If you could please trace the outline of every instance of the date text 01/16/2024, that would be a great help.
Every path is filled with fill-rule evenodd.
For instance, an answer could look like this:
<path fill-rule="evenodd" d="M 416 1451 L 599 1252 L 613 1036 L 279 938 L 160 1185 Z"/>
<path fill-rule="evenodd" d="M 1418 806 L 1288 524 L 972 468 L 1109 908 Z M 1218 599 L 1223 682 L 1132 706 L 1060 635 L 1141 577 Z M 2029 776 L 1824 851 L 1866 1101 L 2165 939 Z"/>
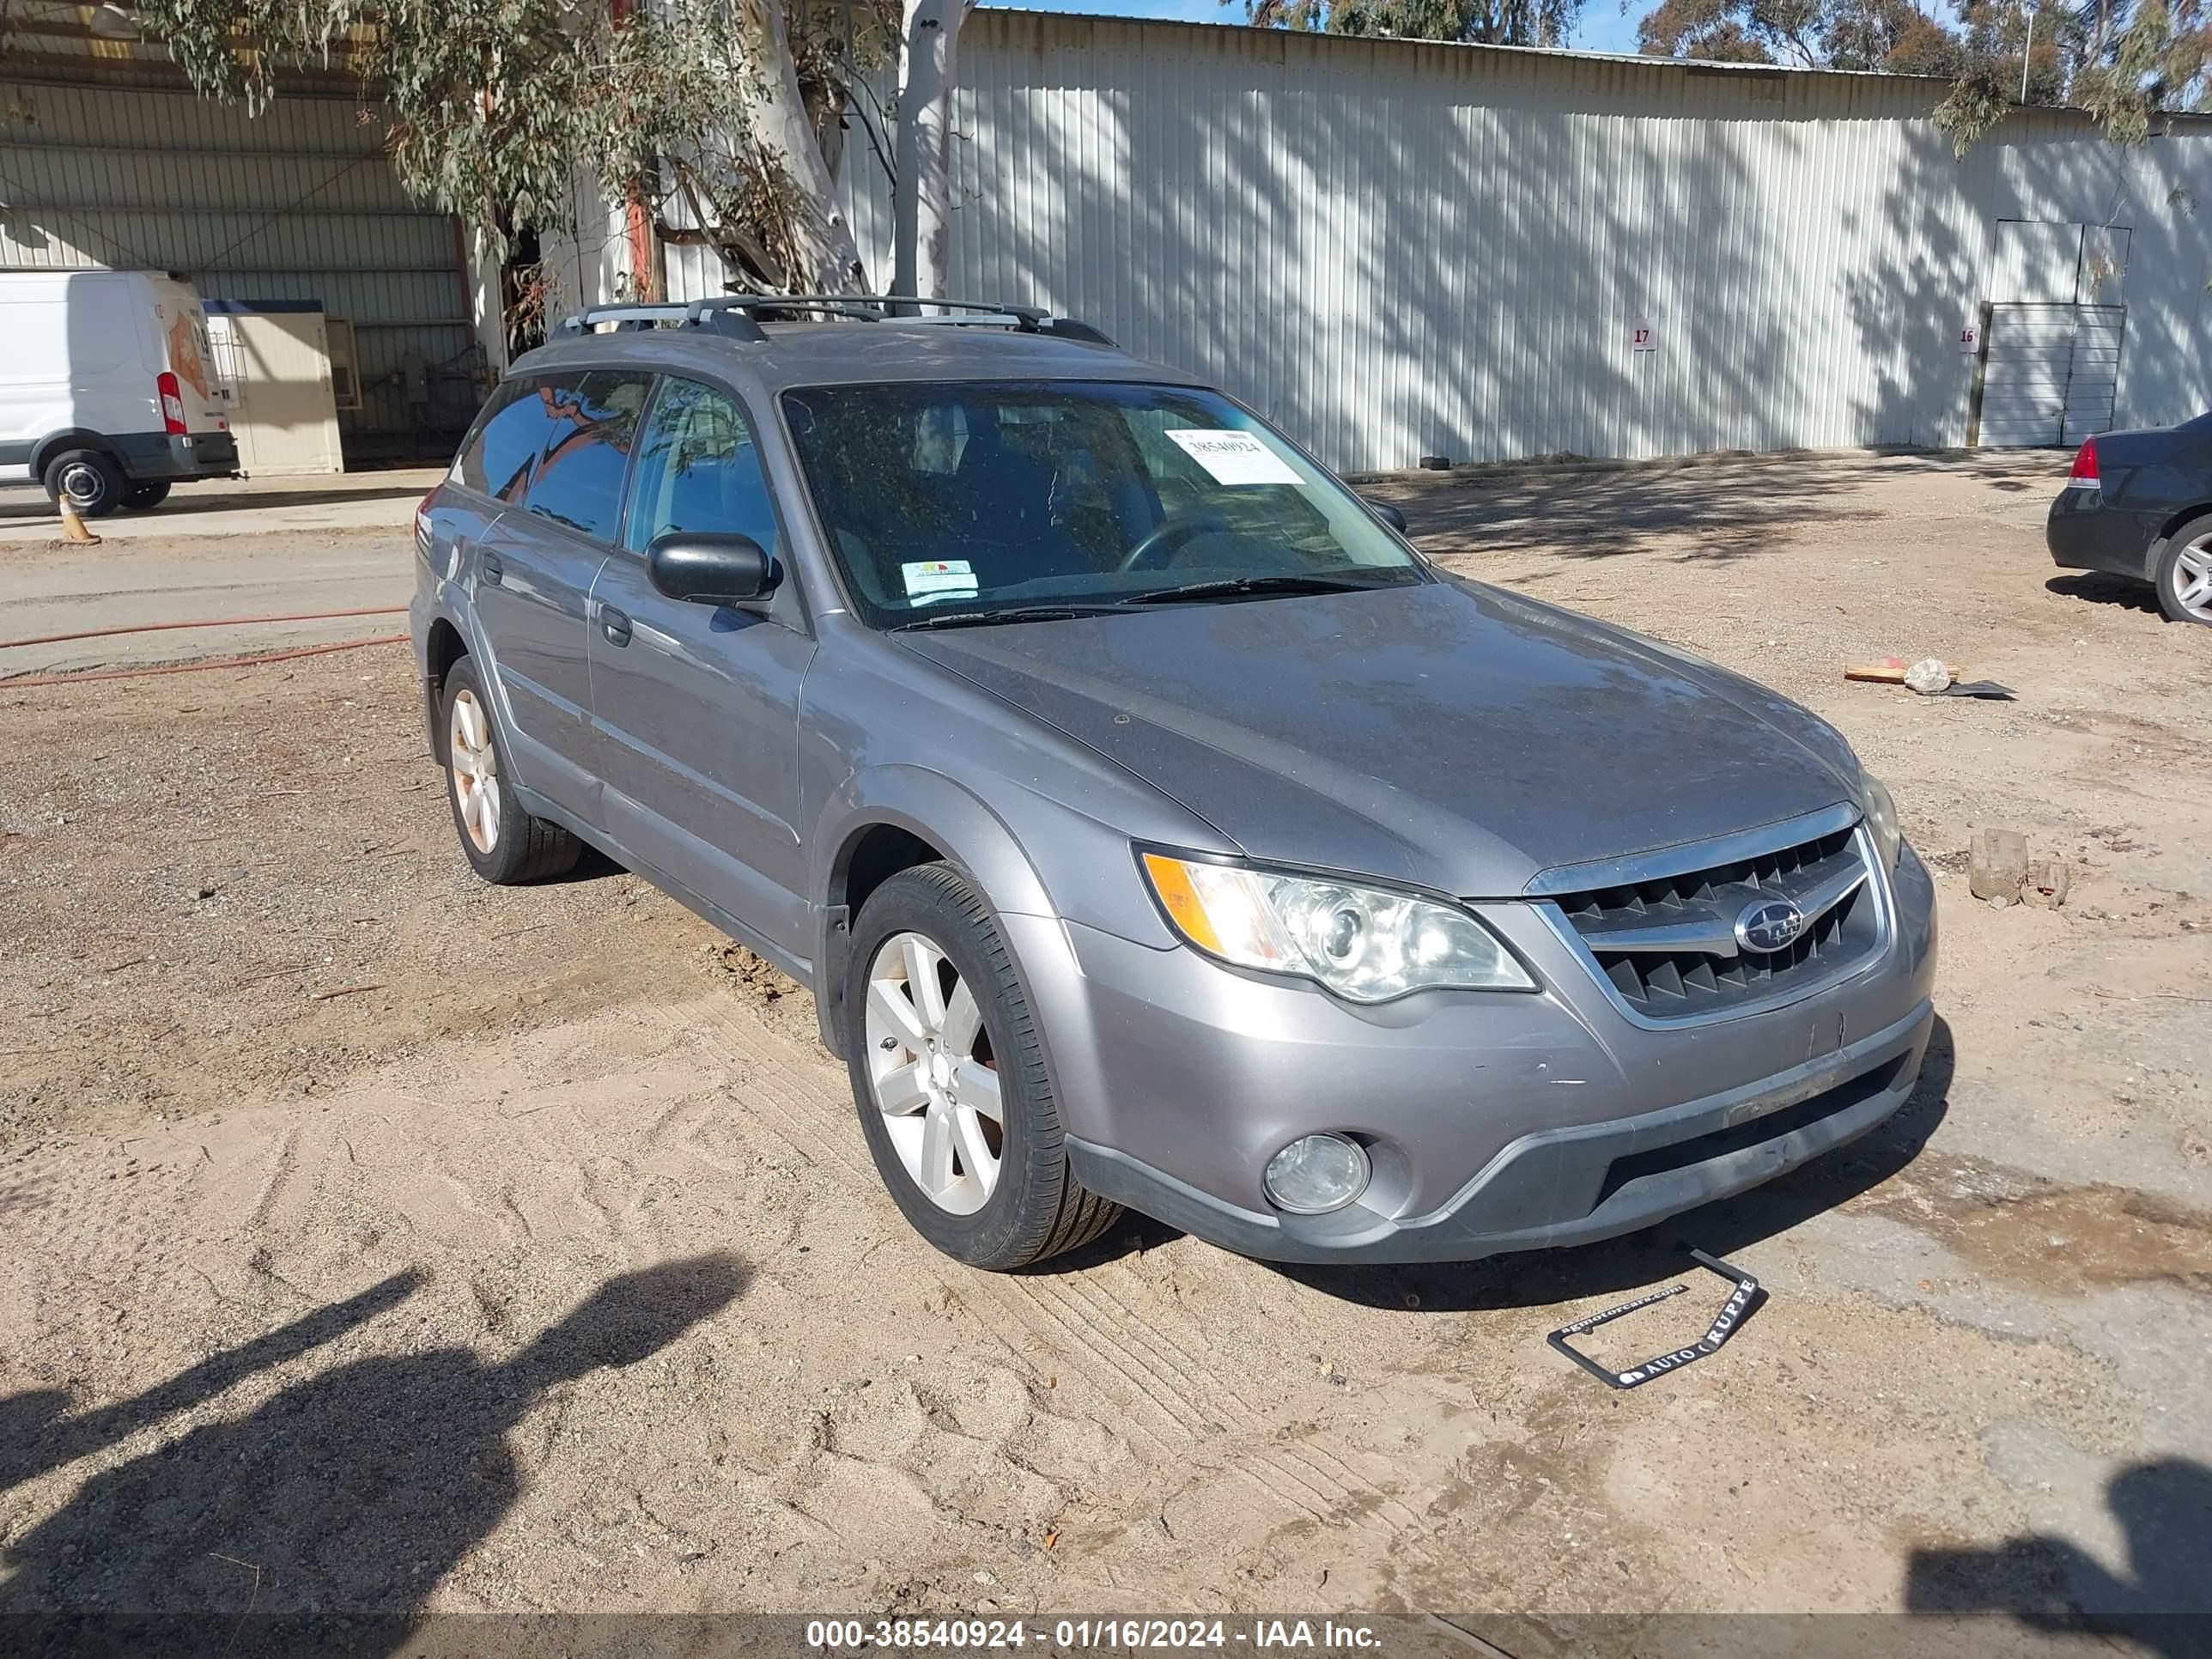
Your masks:
<path fill-rule="evenodd" d="M 1036 1646 L 1046 1650 L 1228 1649 L 1299 1650 L 1375 1651 L 1381 1646 L 1381 1636 L 1370 1624 L 1328 1619 L 1127 1618 L 1058 1619 L 1048 1624 L 1015 1619 L 978 1618 L 869 1620 L 854 1618 L 809 1620 L 805 1638 L 808 1649 L 836 1653 L 858 1652 L 866 1649 L 970 1651 Z"/>

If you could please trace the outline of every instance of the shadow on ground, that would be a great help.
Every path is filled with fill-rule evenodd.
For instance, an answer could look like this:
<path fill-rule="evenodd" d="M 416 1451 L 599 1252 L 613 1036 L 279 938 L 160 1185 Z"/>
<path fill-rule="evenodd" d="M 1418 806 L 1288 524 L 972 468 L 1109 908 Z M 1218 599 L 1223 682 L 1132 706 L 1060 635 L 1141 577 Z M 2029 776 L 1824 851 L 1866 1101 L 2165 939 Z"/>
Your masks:
<path fill-rule="evenodd" d="M 511 1358 L 494 1364 L 460 1346 L 378 1356 L 345 1363 L 288 1387 L 246 1416 L 205 1423 L 145 1454 L 90 1477 L 64 1508 L 7 1546 L 0 1616 L 9 1651 L 77 1654 L 173 1651 L 389 1653 L 404 1645 L 436 1583 L 507 1514 L 522 1486 L 507 1434 L 548 1392 L 599 1368 L 633 1365 L 667 1346 L 741 1294 L 748 1273 L 733 1258 L 714 1255 L 616 1277 Z M 418 1280 L 405 1274 L 201 1364 L 131 1401 L 54 1422 L 49 1392 L 0 1401 L 0 1464 L 10 1485 L 88 1453 L 361 1324 L 408 1296 Z"/>
<path fill-rule="evenodd" d="M 2116 1574 L 2068 1539 L 2032 1534 L 2016 1537 L 1993 1549 L 1917 1549 L 1909 1557 L 1905 1591 L 1907 1609 L 1920 1613 L 2008 1613 L 2038 1632 L 2082 1632 L 2134 1644 L 2163 1659 L 2206 1659 L 2212 1648 L 2212 1468 L 2192 1460 L 2170 1459 L 2136 1464 L 2120 1472 L 2106 1486 L 2106 1503 L 2126 1548 L 2126 1566 Z"/>
<path fill-rule="evenodd" d="M 2136 580 L 2107 573 L 2081 573 L 2054 577 L 2045 583 L 2046 591 L 2058 597 L 2112 605 L 2162 617 L 2154 589 L 2147 580 Z"/>
<path fill-rule="evenodd" d="M 1570 1249 L 1511 1254 L 1474 1262 L 1359 1267 L 1279 1264 L 1278 1270 L 1324 1293 L 1378 1308 L 1437 1312 L 1542 1307 L 1641 1288 L 1692 1266 L 1686 1253 L 1693 1247 L 1722 1258 L 1782 1233 L 1879 1185 L 1911 1164 L 1942 1120 L 1957 1058 L 1951 1029 L 1940 1016 L 1935 1021 L 1917 1085 L 1905 1107 L 1861 1139 L 1820 1156 L 1773 1182 L 1621 1238 Z"/>
<path fill-rule="evenodd" d="M 1402 508 L 1413 534 L 1432 556 L 1452 557 L 1523 551 L 1589 560 L 1648 551 L 1662 538 L 1695 532 L 1698 545 L 1678 555 L 1688 561 L 1741 558 L 1809 522 L 1844 520 L 1864 511 L 1860 495 L 1870 483 L 1941 475 L 1982 477 L 1996 495 L 2009 496 L 2057 483 L 2052 456 L 2038 452 L 1931 453 L 1810 462 L 1805 454 L 1715 459 L 1700 465 L 1525 472 L 1476 471 L 1454 474 L 1393 474 L 1362 483 L 1361 493 Z"/>

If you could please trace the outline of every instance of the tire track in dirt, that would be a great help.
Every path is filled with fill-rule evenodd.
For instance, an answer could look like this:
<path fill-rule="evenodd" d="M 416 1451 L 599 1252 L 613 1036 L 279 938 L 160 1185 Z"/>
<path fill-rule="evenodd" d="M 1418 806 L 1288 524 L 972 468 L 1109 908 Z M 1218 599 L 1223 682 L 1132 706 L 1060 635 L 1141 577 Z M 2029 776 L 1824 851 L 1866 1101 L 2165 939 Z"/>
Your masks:
<path fill-rule="evenodd" d="M 1288 1522 L 1375 1532 L 1393 1553 L 1419 1545 L 1423 1517 L 1395 1491 L 1315 1442 L 1297 1445 L 1279 1439 L 1276 1420 L 1250 1405 L 1194 1352 L 1170 1334 L 1165 1322 L 1142 1315 L 1102 1286 L 1119 1268 L 1110 1262 L 1073 1274 L 932 1274 L 941 1289 L 957 1288 L 962 1301 L 988 1304 L 1117 1409 L 1122 1422 L 1153 1443 L 1170 1468 L 1178 1468 L 1194 1446 L 1243 1447 L 1218 1464 L 1222 1475 L 1247 1482 Z M 733 1006 L 717 1006 L 710 1015 L 714 1027 L 742 1051 L 756 1090 L 765 1082 L 787 1110 L 771 1121 L 755 1111 L 753 1120 L 889 1206 L 880 1178 L 861 1141 L 843 1071 L 824 1054 L 816 1066 L 801 1056 L 763 1054 L 780 1037 Z M 1145 1331 L 1149 1352 L 1120 1336 L 1119 1332 Z M 798 1074 L 804 1068 L 821 1073 L 819 1087 Z M 1254 1271 L 1224 1257 L 1231 1271 Z"/>

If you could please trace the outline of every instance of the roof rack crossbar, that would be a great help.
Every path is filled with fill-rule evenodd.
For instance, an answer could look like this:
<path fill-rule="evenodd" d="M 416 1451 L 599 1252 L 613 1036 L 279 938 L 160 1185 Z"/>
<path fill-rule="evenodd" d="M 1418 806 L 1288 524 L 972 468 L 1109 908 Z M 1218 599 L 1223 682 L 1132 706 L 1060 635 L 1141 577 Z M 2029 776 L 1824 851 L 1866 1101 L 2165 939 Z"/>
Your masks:
<path fill-rule="evenodd" d="M 711 301 L 660 303 L 623 303 L 588 307 L 564 319 L 556 332 L 563 337 L 592 333 L 602 324 L 612 324 L 617 331 L 663 325 L 705 327 L 745 341 L 758 342 L 767 338 L 750 317 Z"/>
<path fill-rule="evenodd" d="M 1052 313 L 1043 307 L 994 301 L 927 295 L 914 296 L 880 295 L 771 295 L 733 291 L 716 302 L 747 309 L 786 307 L 796 309 L 813 309 L 822 306 L 877 307 L 881 314 L 890 315 L 894 307 L 934 307 L 947 309 L 1014 317 L 1028 330 L 1033 330 L 1052 318 Z"/>
<path fill-rule="evenodd" d="M 734 293 L 693 301 L 694 309 L 747 313 L 756 311 L 778 310 L 837 315 L 866 321 L 881 320 L 882 312 L 872 303 L 876 296 L 814 295 L 766 295 L 746 293 Z"/>
<path fill-rule="evenodd" d="M 588 307 L 565 318 L 556 331 L 562 334 L 586 333 L 600 323 L 611 322 L 621 326 L 680 317 L 684 307 L 679 306 L 629 303 Z"/>
<path fill-rule="evenodd" d="M 1038 317 L 1031 325 L 1017 325 L 1024 331 L 1107 345 L 1115 344 L 1110 337 L 1093 325 L 1076 319 L 1044 314 Z M 902 325 L 956 327 L 988 326 L 1006 326 L 1003 319 L 994 315 L 941 315 L 899 318 L 895 320 Z"/>

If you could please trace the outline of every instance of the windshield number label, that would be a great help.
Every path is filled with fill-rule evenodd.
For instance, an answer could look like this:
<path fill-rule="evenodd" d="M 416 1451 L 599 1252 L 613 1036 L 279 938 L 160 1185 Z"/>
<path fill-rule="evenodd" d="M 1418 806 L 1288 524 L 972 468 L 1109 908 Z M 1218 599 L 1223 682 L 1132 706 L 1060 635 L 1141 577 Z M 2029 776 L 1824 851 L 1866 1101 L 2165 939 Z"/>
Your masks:
<path fill-rule="evenodd" d="M 968 560 L 908 562 L 901 566 L 907 596 L 915 603 L 927 603 L 946 598 L 957 597 L 973 598 L 978 592 L 978 583 Z"/>
<path fill-rule="evenodd" d="M 1250 433 L 1231 429 L 1169 429 L 1164 434 L 1191 456 L 1218 483 L 1229 486 L 1299 484 L 1304 481 L 1282 459 Z"/>

